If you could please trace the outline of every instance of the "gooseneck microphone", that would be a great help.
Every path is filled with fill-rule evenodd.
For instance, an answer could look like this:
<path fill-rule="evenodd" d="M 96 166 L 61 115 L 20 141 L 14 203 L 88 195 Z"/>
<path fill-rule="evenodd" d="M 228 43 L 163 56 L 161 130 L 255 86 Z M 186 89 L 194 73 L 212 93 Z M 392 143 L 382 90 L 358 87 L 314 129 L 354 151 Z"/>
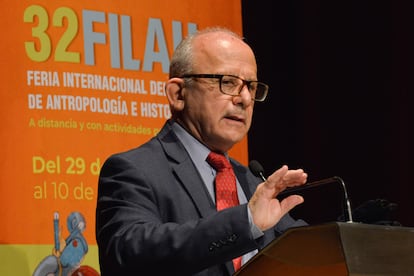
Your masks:
<path fill-rule="evenodd" d="M 328 178 L 308 183 L 301 186 L 288 188 L 278 195 L 282 195 L 288 193 L 292 193 L 298 191 L 303 190 L 321 185 L 333 183 L 337 183 L 341 184 L 343 190 L 343 194 L 346 205 L 346 209 L 348 217 L 348 223 L 352 223 L 353 221 L 352 215 L 352 211 L 345 183 L 340 177 L 336 176 Z M 264 181 L 266 181 L 266 177 L 264 175 L 264 170 L 262 166 L 259 162 L 255 160 L 251 160 L 249 164 L 249 168 L 254 175 L 261 178 Z"/>
<path fill-rule="evenodd" d="M 261 178 L 264 181 L 266 181 L 266 179 L 264 175 L 264 170 L 262 166 L 259 162 L 255 160 L 251 160 L 249 163 L 249 168 L 252 173 L 256 176 Z"/>

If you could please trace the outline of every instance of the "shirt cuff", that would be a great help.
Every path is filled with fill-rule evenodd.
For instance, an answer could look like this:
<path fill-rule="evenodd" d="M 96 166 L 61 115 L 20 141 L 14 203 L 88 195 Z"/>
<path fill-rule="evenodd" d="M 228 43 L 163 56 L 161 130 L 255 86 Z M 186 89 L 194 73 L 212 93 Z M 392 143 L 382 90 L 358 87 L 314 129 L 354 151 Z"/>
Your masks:
<path fill-rule="evenodd" d="M 264 234 L 253 222 L 253 221 L 250 209 L 247 203 L 248 218 L 249 223 L 251 232 L 254 239 L 260 238 L 260 237 L 264 235 Z"/>

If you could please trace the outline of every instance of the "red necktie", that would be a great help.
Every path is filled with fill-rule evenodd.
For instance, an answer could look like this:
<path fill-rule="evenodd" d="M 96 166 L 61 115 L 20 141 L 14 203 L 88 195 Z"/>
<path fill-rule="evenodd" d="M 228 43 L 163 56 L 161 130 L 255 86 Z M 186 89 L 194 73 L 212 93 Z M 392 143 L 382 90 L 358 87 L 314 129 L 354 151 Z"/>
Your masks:
<path fill-rule="evenodd" d="M 236 178 L 231 165 L 227 158 L 223 154 L 212 152 L 207 156 L 207 161 L 216 171 L 215 187 L 216 193 L 216 207 L 218 211 L 227 208 L 234 206 L 239 205 L 236 182 Z M 236 272 L 241 266 L 242 257 L 237 257 L 239 258 L 233 259 L 233 264 Z"/>

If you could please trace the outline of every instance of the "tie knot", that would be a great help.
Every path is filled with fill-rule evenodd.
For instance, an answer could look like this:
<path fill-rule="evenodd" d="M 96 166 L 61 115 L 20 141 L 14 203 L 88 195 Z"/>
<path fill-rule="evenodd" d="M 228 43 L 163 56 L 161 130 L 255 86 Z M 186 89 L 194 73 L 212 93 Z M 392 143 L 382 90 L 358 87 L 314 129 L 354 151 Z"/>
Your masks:
<path fill-rule="evenodd" d="M 230 163 L 226 157 L 223 154 L 214 152 L 210 152 L 210 153 L 207 158 L 207 162 L 217 171 L 222 171 L 226 169 L 231 169 L 232 167 Z"/>

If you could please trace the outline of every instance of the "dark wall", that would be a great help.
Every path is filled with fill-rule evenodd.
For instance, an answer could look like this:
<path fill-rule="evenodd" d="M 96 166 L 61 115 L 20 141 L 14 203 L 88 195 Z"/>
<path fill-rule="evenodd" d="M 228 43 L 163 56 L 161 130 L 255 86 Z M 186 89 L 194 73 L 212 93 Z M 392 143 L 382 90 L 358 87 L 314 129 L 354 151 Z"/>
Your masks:
<path fill-rule="evenodd" d="M 256 52 L 259 79 L 271 86 L 267 102 L 256 104 L 252 127 L 249 136 L 249 158 L 259 160 L 268 175 L 284 163 L 293 168 L 302 167 L 308 172 L 310 181 L 335 176 L 341 177 L 346 182 L 353 209 L 367 201 L 380 198 L 398 204 L 398 210 L 391 212 L 391 219 L 399 221 L 403 226 L 414 226 L 414 183 L 412 175 L 414 162 L 414 15 L 414 4 L 403 1 L 286 1 L 242 0 L 244 36 Z M 302 217 L 313 223 L 335 220 L 342 211 L 340 185 L 328 185 L 303 192 L 305 203 L 296 209 L 293 214 Z"/>

